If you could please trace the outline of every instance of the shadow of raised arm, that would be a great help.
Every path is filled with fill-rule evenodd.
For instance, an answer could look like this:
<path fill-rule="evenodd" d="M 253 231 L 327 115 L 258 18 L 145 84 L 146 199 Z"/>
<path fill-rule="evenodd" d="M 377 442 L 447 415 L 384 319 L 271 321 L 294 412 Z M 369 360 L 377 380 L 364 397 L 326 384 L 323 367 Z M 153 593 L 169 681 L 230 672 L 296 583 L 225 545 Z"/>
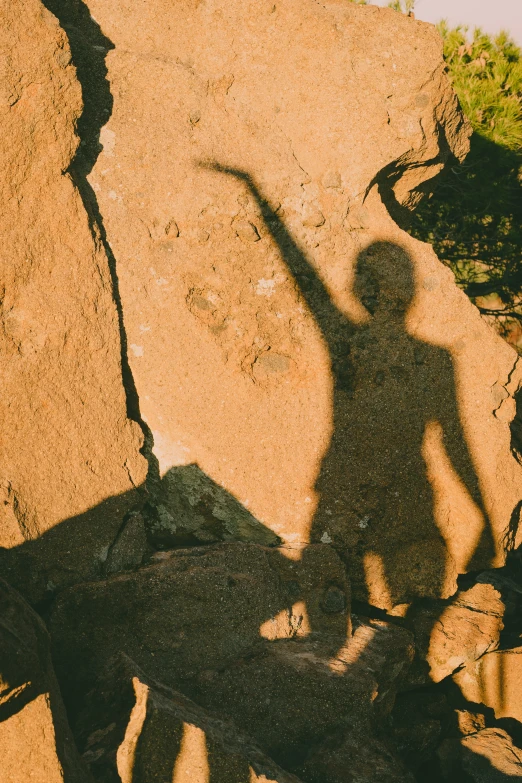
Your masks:
<path fill-rule="evenodd" d="M 279 249 L 281 257 L 296 282 L 303 297 L 310 311 L 314 317 L 327 343 L 331 344 L 335 327 L 341 321 L 346 322 L 346 316 L 339 311 L 333 303 L 325 285 L 316 269 L 292 235 L 281 218 L 262 194 L 251 175 L 240 169 L 226 167 L 214 162 L 199 164 L 207 169 L 232 176 L 241 181 L 246 185 L 258 206 L 265 225 L 273 240 Z"/>

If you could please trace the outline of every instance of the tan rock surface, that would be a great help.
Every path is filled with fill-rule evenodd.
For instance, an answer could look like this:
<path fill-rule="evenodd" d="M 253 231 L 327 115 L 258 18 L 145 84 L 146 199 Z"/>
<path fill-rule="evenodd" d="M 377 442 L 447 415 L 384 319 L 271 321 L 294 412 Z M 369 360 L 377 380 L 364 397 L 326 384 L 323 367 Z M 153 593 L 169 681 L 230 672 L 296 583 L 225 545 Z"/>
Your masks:
<path fill-rule="evenodd" d="M 458 592 L 449 603 L 437 602 L 432 606 L 420 609 L 414 621 L 419 658 L 428 661 L 430 678 L 435 682 L 439 682 L 469 662 L 477 661 L 480 657 L 499 646 L 500 634 L 504 626 L 503 621 L 506 606 L 499 589 L 491 584 L 479 583 L 467 589 Z"/>
<path fill-rule="evenodd" d="M 113 0 L 17 0 L 0 10 L 0 42 L 5 70 L 0 89 L 0 120 L 7 143 L 0 153 L 0 210 L 4 229 L 0 348 L 6 360 L 2 398 L 0 568 L 49 617 L 57 669 L 74 720 L 107 659 L 122 651 L 167 685 L 237 721 L 278 764 L 312 782 L 345 783 L 347 770 L 357 782 L 411 780 L 394 750 L 390 713 L 413 656 L 412 625 L 418 636 L 417 662 L 437 681 L 497 647 L 506 603 L 493 583 L 457 591 L 457 574 L 503 563 L 505 545 L 518 546 L 522 468 L 509 449 L 516 431 L 514 394 L 522 379 L 514 353 L 485 324 L 428 247 L 413 240 L 397 226 L 450 155 L 463 159 L 470 135 L 445 76 L 440 41 L 434 29 L 390 10 L 339 2 L 207 2 L 134 4 Z M 7 719 L 0 723 L 12 770 L 28 775 L 15 761 L 19 746 L 28 771 L 59 779 L 68 764 L 80 775 L 68 737 L 45 647 L 21 663 L 9 633 L 4 647 Z M 167 709 L 161 687 L 138 677 L 111 770 L 130 781 L 137 751 L 152 759 L 142 778 L 158 775 L 157 732 L 141 730 Z M 177 711 L 176 733 L 189 726 L 173 771 L 175 781 L 209 777 L 205 719 L 187 720 Z M 507 760 L 509 743 L 489 729 L 465 737 L 456 754 L 466 769 L 467 752 Z M 409 752 L 412 768 L 424 763 L 423 747 L 434 748 L 443 714 L 423 720 Z M 392 610 L 391 621 L 357 619 L 352 636 L 350 580 L 357 601 Z M 106 739 L 111 741 L 112 723 L 94 731 L 90 761 Z M 148 502 L 144 505 L 146 464 L 149 460 Z M 178 545 L 211 545 L 152 553 Z"/>
<path fill-rule="evenodd" d="M 442 760 L 443 780 L 451 780 L 462 779 L 463 774 L 471 783 L 508 783 L 522 778 L 522 751 L 514 745 L 509 735 L 501 729 L 485 729 L 461 739 L 460 743 L 449 740 L 444 743 L 439 754 Z"/>
<path fill-rule="evenodd" d="M 512 649 L 495 651 L 485 655 L 476 662 L 467 664 L 463 669 L 455 674 L 453 678 L 459 687 L 463 695 L 468 701 L 484 705 L 493 709 L 497 719 L 504 718 L 513 718 L 522 723 L 522 646 Z"/>
<path fill-rule="evenodd" d="M 2 138 L 10 141 L 0 149 L 0 224 L 2 228 L 0 328 L 0 354 L 2 358 L 0 474 L 0 558 L 3 573 L 34 601 L 61 584 L 95 573 L 129 506 L 137 501 L 133 488 L 145 479 L 145 462 L 138 452 L 143 440 L 139 426 L 127 418 L 121 368 L 118 322 L 107 258 L 70 175 L 66 173 L 79 141 L 73 129 L 82 110 L 81 89 L 75 75 L 66 34 L 39 0 L 4 2 L 0 11 L 0 47 L 2 54 L 0 121 Z M 84 514 L 67 541 L 54 534 L 62 522 Z"/>
<path fill-rule="evenodd" d="M 88 783 L 90 778 L 79 757 L 66 719 L 59 689 L 51 664 L 49 638 L 41 620 L 12 588 L 0 579 L 0 783 Z"/>
<path fill-rule="evenodd" d="M 152 10 L 108 0 L 87 0 L 90 11 L 113 46 L 106 61 L 115 106 L 100 135 L 103 150 L 89 179 L 97 195 L 120 278 L 131 365 L 162 473 L 174 466 L 194 464 L 246 506 L 252 514 L 289 544 L 331 540 L 349 566 L 357 597 L 387 608 L 418 596 L 447 597 L 456 591 L 456 574 L 503 560 L 501 539 L 520 494 L 522 470 L 510 453 L 509 421 L 515 415 L 512 395 L 522 377 L 514 352 L 492 333 L 429 248 L 402 232 L 383 209 L 381 196 L 394 214 L 415 202 L 422 182 L 437 173 L 450 149 L 458 158 L 466 154 L 468 134 L 443 71 L 440 39 L 432 27 L 387 10 L 341 3 L 254 2 L 173 5 L 158 1 Z"/>

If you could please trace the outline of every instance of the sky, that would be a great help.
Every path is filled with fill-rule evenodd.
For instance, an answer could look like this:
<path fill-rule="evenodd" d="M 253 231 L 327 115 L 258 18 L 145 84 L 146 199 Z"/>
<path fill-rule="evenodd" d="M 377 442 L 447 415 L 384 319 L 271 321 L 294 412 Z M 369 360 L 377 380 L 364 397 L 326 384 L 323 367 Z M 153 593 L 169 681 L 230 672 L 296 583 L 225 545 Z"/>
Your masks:
<path fill-rule="evenodd" d="M 465 24 L 472 28 L 479 25 L 487 32 L 496 33 L 505 28 L 520 46 L 522 43 L 522 0 L 417 0 L 415 6 L 415 18 L 434 23 L 445 17 L 452 25 Z M 374 4 L 384 6 L 388 5 L 388 0 L 369 0 Z"/>

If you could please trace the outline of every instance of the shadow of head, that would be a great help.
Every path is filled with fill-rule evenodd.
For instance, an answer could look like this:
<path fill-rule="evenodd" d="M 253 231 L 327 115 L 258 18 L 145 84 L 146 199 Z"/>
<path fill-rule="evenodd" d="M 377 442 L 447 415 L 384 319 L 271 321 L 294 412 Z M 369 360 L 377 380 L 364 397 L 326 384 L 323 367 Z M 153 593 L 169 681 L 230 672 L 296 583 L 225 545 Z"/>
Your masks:
<path fill-rule="evenodd" d="M 378 241 L 371 244 L 358 255 L 355 268 L 353 292 L 372 316 L 381 316 L 393 319 L 403 319 L 414 299 L 415 291 L 414 269 L 412 260 L 406 251 L 398 245 L 384 241 Z"/>

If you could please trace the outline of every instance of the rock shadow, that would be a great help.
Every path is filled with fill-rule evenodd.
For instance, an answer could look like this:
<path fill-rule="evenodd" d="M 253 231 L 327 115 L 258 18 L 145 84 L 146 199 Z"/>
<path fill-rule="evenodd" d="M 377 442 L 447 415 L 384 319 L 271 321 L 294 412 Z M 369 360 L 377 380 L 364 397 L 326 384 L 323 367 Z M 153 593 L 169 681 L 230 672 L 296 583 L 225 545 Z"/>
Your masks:
<path fill-rule="evenodd" d="M 305 756 L 315 732 L 315 711 L 305 705 L 318 700 L 331 721 L 336 720 L 332 680 L 326 662 L 346 643 L 350 620 L 350 596 L 344 568 L 328 544 L 308 545 L 298 561 L 287 558 L 277 536 L 196 465 L 174 467 L 164 475 L 156 498 L 128 513 L 109 551 L 99 552 L 105 514 L 127 504 L 125 496 L 112 497 L 83 514 L 65 521 L 37 539 L 10 550 L 0 550 L 1 574 L 33 603 L 49 625 L 53 646 L 53 660 L 73 730 L 84 758 L 99 781 L 112 780 L 116 751 L 124 740 L 126 724 L 121 723 L 111 732 L 93 730 L 102 745 L 92 740 L 93 724 L 82 734 L 81 717 L 92 686 L 99 696 L 98 678 L 108 660 L 122 652 L 157 679 L 187 695 L 206 709 L 227 715 L 242 728 L 256 718 L 259 700 L 273 699 L 279 691 L 302 692 L 302 698 L 282 698 L 275 709 L 264 707 L 261 720 L 277 727 L 278 763 L 289 759 L 296 764 Z M 133 781 L 147 780 L 153 762 L 170 780 L 183 748 L 180 730 L 153 709 L 137 741 Z M 231 763 L 209 735 L 200 748 L 208 766 L 208 783 L 250 783 L 250 764 L 239 756 Z M 324 657 L 324 674 L 319 673 L 311 683 L 306 676 L 294 683 L 295 671 L 289 660 L 298 655 Z M 277 684 L 271 678 L 275 662 L 268 665 L 273 647 L 287 649 L 277 664 Z M 221 676 L 228 682 L 223 695 L 218 688 Z M 292 718 L 300 722 L 299 728 L 287 730 Z M 188 652 L 180 650 L 180 633 Z M 106 743 L 112 747 L 98 759 Z M 304 730 L 307 740 L 298 740 Z M 28 699 L 38 695 L 27 691 Z"/>

